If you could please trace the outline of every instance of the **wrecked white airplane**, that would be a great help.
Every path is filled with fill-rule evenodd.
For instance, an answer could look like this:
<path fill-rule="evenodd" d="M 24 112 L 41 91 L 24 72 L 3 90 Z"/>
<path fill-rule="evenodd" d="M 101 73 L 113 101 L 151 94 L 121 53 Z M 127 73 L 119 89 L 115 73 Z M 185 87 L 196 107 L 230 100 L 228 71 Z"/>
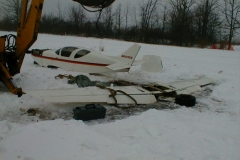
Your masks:
<path fill-rule="evenodd" d="M 134 61 L 141 47 L 137 44 L 135 44 L 132 46 L 119 56 L 107 56 L 101 53 L 82 47 L 67 47 L 61 48 L 57 50 L 32 50 L 32 56 L 35 62 L 41 66 L 48 67 L 58 67 L 66 70 L 85 73 L 98 74 L 105 74 L 117 72 L 128 72 L 132 66 L 147 63 L 141 69 L 151 72 L 160 72 L 162 68 L 161 58 L 157 56 L 153 56 L 149 55 L 146 57 L 144 61 Z M 153 64 L 152 60 L 155 60 Z"/>

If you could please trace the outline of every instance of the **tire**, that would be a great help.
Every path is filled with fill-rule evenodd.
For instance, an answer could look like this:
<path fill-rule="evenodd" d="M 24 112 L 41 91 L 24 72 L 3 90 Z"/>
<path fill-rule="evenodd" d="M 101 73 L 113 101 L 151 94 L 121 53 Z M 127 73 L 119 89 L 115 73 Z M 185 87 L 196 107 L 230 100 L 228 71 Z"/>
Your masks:
<path fill-rule="evenodd" d="M 194 96 L 185 94 L 179 94 L 181 95 L 177 95 L 175 98 L 175 103 L 180 105 L 183 106 L 190 107 L 195 106 L 196 102 L 196 98 Z"/>
<path fill-rule="evenodd" d="M 48 65 L 47 68 L 50 68 L 57 69 L 58 67 L 50 65 Z"/>

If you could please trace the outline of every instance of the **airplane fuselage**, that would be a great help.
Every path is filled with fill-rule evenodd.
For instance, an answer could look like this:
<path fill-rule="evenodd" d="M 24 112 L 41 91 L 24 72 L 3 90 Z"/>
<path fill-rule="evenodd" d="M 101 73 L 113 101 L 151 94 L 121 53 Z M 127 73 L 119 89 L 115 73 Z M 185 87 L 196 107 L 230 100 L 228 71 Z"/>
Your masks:
<path fill-rule="evenodd" d="M 59 54 L 57 54 L 53 53 L 52 50 L 47 50 L 40 54 L 35 54 L 33 53 L 32 55 L 35 61 L 41 66 L 47 67 L 50 66 L 55 66 L 66 70 L 78 72 L 89 73 L 103 73 L 116 72 L 106 67 L 117 62 L 117 60 L 113 58 L 107 56 L 94 51 L 92 51 L 85 55 L 78 58 L 76 58 L 76 54 L 78 53 L 78 50 L 72 52 L 70 56 L 69 57 L 65 57 L 61 55 L 61 50 Z M 118 72 L 126 72 L 130 69 L 128 68 L 124 68 L 126 69 L 121 69 L 117 71 Z"/>

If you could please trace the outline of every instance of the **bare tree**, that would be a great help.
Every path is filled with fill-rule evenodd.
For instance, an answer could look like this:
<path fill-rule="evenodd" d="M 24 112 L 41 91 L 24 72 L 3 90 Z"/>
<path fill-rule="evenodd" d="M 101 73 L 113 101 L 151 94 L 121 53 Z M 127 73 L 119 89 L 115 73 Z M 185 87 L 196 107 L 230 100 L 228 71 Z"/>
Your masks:
<path fill-rule="evenodd" d="M 129 3 L 128 1 L 125 5 L 124 10 L 125 24 L 125 30 L 126 32 L 128 26 L 128 22 L 129 12 L 130 14 L 129 9 Z"/>
<path fill-rule="evenodd" d="M 21 5 L 22 1 L 18 0 L 6 0 L 8 1 L 4 1 L 0 4 L 2 5 L 2 9 L 4 17 L 7 17 L 13 21 L 15 25 L 17 25 L 20 19 L 21 13 Z"/>
<path fill-rule="evenodd" d="M 240 14 L 239 16 L 240 10 L 240 1 L 238 0 L 224 0 L 225 5 L 224 6 L 223 12 L 225 17 L 226 27 L 225 29 L 229 30 L 228 31 L 228 49 L 230 49 L 232 41 L 232 37 L 233 39 L 235 32 L 236 34 L 236 30 L 240 28 L 240 23 L 239 25 L 240 19 Z"/>
<path fill-rule="evenodd" d="M 122 10 L 122 6 L 123 5 L 119 4 L 118 5 L 116 8 L 115 15 L 114 13 L 115 17 L 115 25 L 118 31 L 118 33 L 120 33 L 123 20 Z"/>
<path fill-rule="evenodd" d="M 101 18 L 101 20 L 103 24 L 105 30 L 105 34 L 108 38 L 111 33 L 113 28 L 113 19 L 114 15 L 112 11 L 112 6 L 110 6 L 108 7 L 101 12 L 103 12 Z"/>
<path fill-rule="evenodd" d="M 167 20 L 167 16 L 168 12 L 167 7 L 168 6 L 164 5 L 164 10 L 163 8 L 162 15 L 163 15 L 162 18 L 162 32 L 165 32 L 166 24 Z"/>
<path fill-rule="evenodd" d="M 196 26 L 196 29 L 198 40 L 202 47 L 203 47 L 208 44 L 213 42 L 216 41 L 216 35 L 217 33 L 218 35 L 221 22 L 220 24 L 220 19 L 218 11 L 219 6 L 218 1 L 219 0 L 201 0 L 198 4 L 195 10 L 195 18 L 194 18 Z"/>
<path fill-rule="evenodd" d="M 68 14 L 67 12 L 69 22 L 74 26 L 74 29 L 75 33 L 79 33 L 81 28 L 83 28 L 83 25 L 85 21 L 86 17 L 84 10 L 81 5 L 71 5 L 68 10 Z"/>
<path fill-rule="evenodd" d="M 154 16 L 157 8 L 157 4 L 158 0 L 148 0 L 148 2 L 140 5 L 140 12 L 141 24 L 142 32 L 146 32 L 149 28 L 151 25 Z"/>
<path fill-rule="evenodd" d="M 133 22 L 133 26 L 135 26 L 135 29 L 138 25 L 138 21 L 137 8 L 134 6 L 132 6 L 131 9 L 130 16 Z"/>
<path fill-rule="evenodd" d="M 176 44 L 181 46 L 184 45 L 189 45 L 189 43 L 192 43 L 192 25 L 193 16 L 192 7 L 195 3 L 195 1 L 193 0 L 170 0 L 171 10 L 170 14 L 171 32 L 172 41 Z"/>
<path fill-rule="evenodd" d="M 56 32 L 53 32 L 53 27 L 54 29 L 54 31 L 56 31 L 56 27 L 58 26 L 57 24 L 58 20 L 57 19 L 54 15 L 53 13 L 46 13 L 48 14 L 43 14 L 42 18 L 41 19 L 41 23 L 39 31 L 45 33 L 57 34 L 56 33 Z"/>
<path fill-rule="evenodd" d="M 62 10 L 60 2 L 58 0 L 57 9 L 57 13 L 56 11 L 59 22 L 60 20 L 61 22 L 64 18 L 63 14 L 64 16 L 64 11 Z"/>
<path fill-rule="evenodd" d="M 166 30 L 168 21 L 168 17 L 169 11 L 167 8 L 167 7 L 166 3 L 161 10 L 162 16 L 160 19 L 161 19 L 161 23 L 162 23 L 161 27 L 161 31 L 163 35 L 162 39 L 162 43 L 164 43 L 166 38 Z"/>

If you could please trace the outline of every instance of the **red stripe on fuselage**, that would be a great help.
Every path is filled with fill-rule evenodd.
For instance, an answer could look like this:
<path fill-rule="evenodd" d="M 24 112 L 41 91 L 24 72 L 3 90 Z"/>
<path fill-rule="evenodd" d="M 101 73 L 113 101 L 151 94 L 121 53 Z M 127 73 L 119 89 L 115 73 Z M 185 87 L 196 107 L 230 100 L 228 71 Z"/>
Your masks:
<path fill-rule="evenodd" d="M 69 63 L 78 64 L 84 65 L 99 66 L 105 66 L 103 67 L 110 65 L 108 64 L 101 64 L 95 63 L 83 62 L 68 60 L 60 59 L 56 58 L 43 56 L 36 54 L 32 54 L 32 56 L 44 59 L 48 59 L 58 61 Z"/>

